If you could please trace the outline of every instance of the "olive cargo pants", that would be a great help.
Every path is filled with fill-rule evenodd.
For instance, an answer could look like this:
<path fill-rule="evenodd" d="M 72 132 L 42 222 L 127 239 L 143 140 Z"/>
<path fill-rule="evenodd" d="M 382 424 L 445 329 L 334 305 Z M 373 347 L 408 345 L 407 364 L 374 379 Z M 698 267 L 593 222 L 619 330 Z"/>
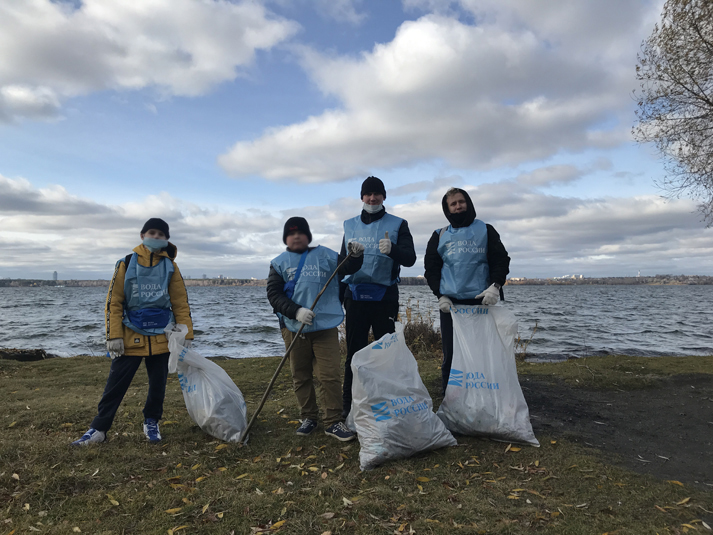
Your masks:
<path fill-rule="evenodd" d="M 302 334 L 298 338 L 291 350 L 289 355 L 294 391 L 301 409 L 301 418 L 318 421 L 319 411 L 314 384 L 316 376 L 320 392 L 320 399 L 323 409 L 323 424 L 325 428 L 342 420 L 342 387 L 338 331 L 336 327 L 330 329 Z M 284 328 L 281 330 L 286 349 L 296 334 Z"/>

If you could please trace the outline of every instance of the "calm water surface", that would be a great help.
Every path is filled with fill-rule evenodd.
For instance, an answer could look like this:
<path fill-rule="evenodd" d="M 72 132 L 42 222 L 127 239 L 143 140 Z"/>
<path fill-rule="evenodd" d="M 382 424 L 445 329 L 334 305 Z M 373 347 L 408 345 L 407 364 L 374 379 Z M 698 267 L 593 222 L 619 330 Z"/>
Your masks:
<path fill-rule="evenodd" d="M 528 348 L 528 355 L 536 358 L 557 360 L 573 356 L 624 354 L 647 356 L 672 355 L 713 355 L 713 338 L 710 327 L 713 317 L 713 286 L 507 286 L 505 306 L 513 310 L 519 321 L 520 337 L 529 339 L 536 324 L 537 329 Z M 41 348 L 55 355 L 104 354 L 104 304 L 107 288 L 40 287 L 36 288 L 0 288 L 0 347 L 28 349 Z M 283 355 L 284 348 L 275 316 L 271 312 L 264 287 L 188 287 L 196 335 L 195 348 L 206 356 L 250 357 Z M 414 314 L 432 319 L 438 325 L 436 300 L 426 286 L 401 286 L 402 311 L 407 303 Z"/>

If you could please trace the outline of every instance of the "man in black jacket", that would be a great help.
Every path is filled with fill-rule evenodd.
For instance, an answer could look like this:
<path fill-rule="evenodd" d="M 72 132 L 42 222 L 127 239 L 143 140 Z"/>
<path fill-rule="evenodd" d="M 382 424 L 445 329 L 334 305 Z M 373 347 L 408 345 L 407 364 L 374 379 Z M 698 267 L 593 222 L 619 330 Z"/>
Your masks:
<path fill-rule="evenodd" d="M 344 305 L 346 312 L 346 333 L 347 353 L 343 389 L 344 418 L 350 412 L 352 397 L 351 389 L 353 377 L 351 366 L 352 355 L 367 345 L 370 328 L 376 340 L 387 334 L 395 332 L 395 322 L 399 309 L 397 284 L 401 266 L 412 267 L 417 259 L 407 221 L 387 213 L 383 206 L 386 195 L 384 184 L 379 178 L 371 176 L 362 183 L 361 192 L 363 207 L 361 214 L 344 222 L 344 236 L 340 253 L 344 255 L 350 242 L 358 242 L 365 246 L 363 266 L 358 272 L 344 279 L 341 289 L 344 295 Z"/>
<path fill-rule="evenodd" d="M 502 289 L 509 271 L 510 258 L 496 230 L 490 225 L 476 219 L 476 212 L 467 191 L 452 187 L 442 198 L 443 211 L 450 225 L 434 232 L 428 243 L 424 259 L 426 280 L 430 288 L 439 300 L 442 344 L 443 348 L 442 379 L 442 392 L 444 396 L 450 373 L 453 353 L 453 325 L 450 313 L 451 306 L 462 305 L 495 305 L 502 296 Z"/>

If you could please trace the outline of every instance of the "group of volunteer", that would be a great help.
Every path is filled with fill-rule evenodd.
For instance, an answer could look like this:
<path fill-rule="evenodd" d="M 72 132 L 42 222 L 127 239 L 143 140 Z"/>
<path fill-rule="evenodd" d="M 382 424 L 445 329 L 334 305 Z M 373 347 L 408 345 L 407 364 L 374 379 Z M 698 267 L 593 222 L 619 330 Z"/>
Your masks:
<path fill-rule="evenodd" d="M 344 234 L 339 253 L 323 246 L 313 246 L 309 223 L 302 217 L 290 217 L 284 225 L 283 238 L 286 250 L 271 261 L 266 294 L 279 322 L 286 349 L 294 342 L 289 356 L 294 390 L 301 412 L 301 424 L 295 434 L 305 436 L 316 430 L 320 417 L 315 384 L 319 385 L 324 433 L 341 441 L 352 441 L 357 434 L 344 423 L 352 409 L 353 379 L 352 359 L 367 346 L 370 330 L 376 340 L 394 331 L 399 308 L 398 280 L 401 266 L 410 267 L 416 263 L 416 252 L 407 221 L 385 211 L 383 204 L 387 194 L 382 180 L 371 175 L 362 183 L 360 196 L 364 206 L 360 214 L 343 222 Z M 169 360 L 168 338 L 164 330 L 171 324 L 183 324 L 184 347 L 190 347 L 193 329 L 185 285 L 175 260 L 177 247 L 169 242 L 169 225 L 156 217 L 146 221 L 140 233 L 142 243 L 116 264 L 106 300 L 106 334 L 108 354 L 112 359 L 106 386 L 90 429 L 74 445 L 104 442 L 117 410 L 141 362 L 145 361 L 149 379 L 149 390 L 144 409 L 144 433 L 150 442 L 161 441 L 158 423 L 162 416 Z M 435 231 L 428 242 L 425 258 L 425 279 L 438 300 L 443 344 L 442 390 L 445 395 L 453 358 L 453 323 L 450 312 L 460 306 L 495 305 L 501 297 L 511 261 L 495 229 L 479 220 L 467 191 L 453 187 L 443 196 L 442 207 L 449 225 Z M 342 381 L 338 329 L 345 317 L 347 354 Z M 324 288 L 335 269 L 338 275 Z"/>

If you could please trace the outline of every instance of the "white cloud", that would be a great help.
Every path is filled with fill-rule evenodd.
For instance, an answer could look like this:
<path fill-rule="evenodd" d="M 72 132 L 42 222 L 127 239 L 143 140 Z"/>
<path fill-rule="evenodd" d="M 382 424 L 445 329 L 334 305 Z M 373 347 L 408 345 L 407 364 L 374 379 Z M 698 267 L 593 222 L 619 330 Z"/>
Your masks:
<path fill-rule="evenodd" d="M 108 278 L 114 263 L 139 243 L 139 231 L 148 217 L 162 217 L 170 224 L 171 240 L 179 249 L 178 263 L 182 271 L 193 276 L 222 274 L 234 277 L 267 277 L 269 261 L 283 251 L 282 231 L 285 220 L 295 214 L 308 218 L 315 243 L 337 250 L 341 247 L 343 219 L 357 215 L 362 207 L 358 199 L 340 198 L 325 205 L 313 205 L 282 210 L 271 208 L 236 211 L 199 205 L 164 192 L 119 205 L 107 205 L 72 195 L 60 187 L 37 188 L 25 179 L 0 178 L 0 277 L 29 278 L 36 275 L 48 278 L 55 269 L 68 278 Z M 709 259 L 713 254 L 713 229 L 703 228 L 691 200 L 666 200 L 655 196 L 585 199 L 552 195 L 514 181 L 473 186 L 466 185 L 480 219 L 495 226 L 512 259 L 511 276 L 542 277 L 576 273 L 592 276 L 634 275 L 640 268 L 644 274 L 669 273 L 712 274 Z M 447 224 L 440 201 L 448 186 L 442 184 L 428 192 L 425 199 L 401 204 L 386 203 L 388 211 L 408 220 L 419 257 L 415 266 L 402 272 L 414 277 L 423 273 L 423 255 L 431 233 Z"/>
<path fill-rule="evenodd" d="M 79 6 L 46 0 L 0 2 L 0 119 L 54 117 L 63 99 L 105 89 L 128 90 L 152 87 L 167 95 L 194 96 L 204 94 L 217 84 L 235 79 L 243 68 L 250 65 L 257 50 L 270 49 L 293 35 L 297 29 L 296 23 L 273 17 L 259 2 L 216 0 L 143 0 L 139 2 L 117 2 L 113 0 L 84 0 Z"/>
<path fill-rule="evenodd" d="M 271 180 L 296 179 L 306 182 L 337 181 L 368 174 L 372 169 L 402 167 L 437 158 L 456 168 L 492 168 L 539 160 L 566 151 L 615 146 L 629 139 L 635 54 L 655 7 L 643 3 L 589 2 L 463 2 L 461 8 L 472 10 L 478 24 L 463 23 L 453 15 L 431 14 L 402 24 L 391 42 L 380 44 L 359 56 L 330 56 L 305 48 L 301 52 L 305 69 L 325 94 L 338 100 L 341 105 L 298 123 L 270 128 L 254 140 L 237 142 L 218 162 L 235 177 L 260 176 Z"/>

